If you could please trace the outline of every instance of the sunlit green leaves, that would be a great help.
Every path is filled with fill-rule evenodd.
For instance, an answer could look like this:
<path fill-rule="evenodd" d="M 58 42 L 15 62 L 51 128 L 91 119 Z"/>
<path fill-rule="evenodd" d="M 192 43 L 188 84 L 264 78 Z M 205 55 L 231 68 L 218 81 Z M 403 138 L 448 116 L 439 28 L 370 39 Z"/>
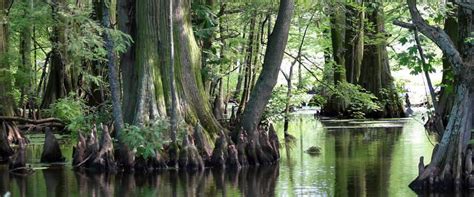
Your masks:
<path fill-rule="evenodd" d="M 156 151 L 159 151 L 164 141 L 162 135 L 168 131 L 169 125 L 169 120 L 165 119 L 158 119 L 154 122 L 146 126 L 142 126 L 130 125 L 126 124 L 121 135 L 121 140 L 137 152 L 137 155 L 141 156 L 146 159 L 152 157 L 156 156 Z"/>

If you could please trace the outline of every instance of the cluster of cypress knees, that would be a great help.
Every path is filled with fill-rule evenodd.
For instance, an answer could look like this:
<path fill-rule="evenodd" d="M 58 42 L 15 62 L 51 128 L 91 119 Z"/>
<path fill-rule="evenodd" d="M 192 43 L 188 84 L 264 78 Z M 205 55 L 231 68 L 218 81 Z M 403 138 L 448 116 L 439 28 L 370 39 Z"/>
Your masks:
<path fill-rule="evenodd" d="M 108 126 L 104 125 L 94 126 L 91 132 L 85 136 L 79 133 L 77 143 L 73 148 L 72 165 L 76 170 L 87 170 L 101 172 L 132 171 L 149 172 L 170 168 L 177 168 L 189 170 L 202 170 L 207 167 L 228 168 L 238 168 L 250 165 L 262 165 L 273 164 L 279 160 L 279 141 L 274 127 L 272 123 L 262 123 L 258 126 L 257 133 L 257 137 L 251 137 L 242 129 L 227 134 L 221 131 L 215 141 L 213 150 L 203 130 L 199 123 L 194 128 L 189 127 L 187 134 L 182 140 L 182 145 L 170 143 L 164 146 L 162 150 L 155 151 L 155 155 L 146 159 L 141 156 L 138 156 L 125 145 L 117 143 L 114 149 L 114 142 L 110 134 Z M 45 128 L 45 138 L 41 160 L 42 163 L 64 163 L 65 159 L 62 154 L 59 144 L 50 128 Z M 17 142 L 18 146 L 17 151 L 10 151 L 8 159 L 10 171 L 16 173 L 29 173 L 34 171 L 26 165 L 26 154 L 27 138 L 23 138 L 24 140 Z M 100 136 L 98 136 L 98 129 L 102 130 Z"/>
<path fill-rule="evenodd" d="M 471 147 L 468 147 L 464 154 L 464 158 L 461 158 L 461 165 L 462 169 L 460 174 L 456 175 L 452 166 L 450 163 L 446 163 L 442 169 L 436 167 L 430 170 L 424 163 L 424 157 L 422 156 L 420 157 L 418 167 L 418 177 L 408 185 L 410 188 L 419 193 L 421 192 L 432 191 L 444 192 L 449 191 L 465 189 L 474 189 L 473 159 L 473 155 Z M 429 169 L 428 177 L 424 178 L 423 175 Z M 434 148 L 437 149 L 437 146 Z"/>

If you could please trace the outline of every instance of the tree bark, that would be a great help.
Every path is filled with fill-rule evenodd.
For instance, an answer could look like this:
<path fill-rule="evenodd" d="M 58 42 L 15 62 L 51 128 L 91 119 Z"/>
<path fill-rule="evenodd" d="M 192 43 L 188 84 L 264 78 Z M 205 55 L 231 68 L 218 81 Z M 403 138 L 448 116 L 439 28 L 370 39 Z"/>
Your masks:
<path fill-rule="evenodd" d="M 256 29 L 256 16 L 255 16 L 251 18 L 250 23 L 250 31 L 248 39 L 247 49 L 246 53 L 247 53 L 245 61 L 245 65 L 243 90 L 237 112 L 237 116 L 239 116 L 242 114 L 246 107 L 251 89 L 252 65 L 252 61 L 254 53 L 254 43 L 255 39 L 254 38 Z M 254 12 L 254 16 L 255 14 L 257 12 Z"/>
<path fill-rule="evenodd" d="M 170 48 L 169 46 L 170 56 L 170 64 L 169 69 L 170 67 L 169 80 L 170 86 L 171 104 L 170 111 L 171 111 L 170 115 L 171 131 L 171 137 L 172 143 L 176 143 L 177 123 L 178 119 L 177 108 L 177 98 L 175 88 L 175 80 L 174 75 L 175 77 L 174 64 L 174 54 L 173 23 L 173 1 L 169 1 L 169 11 L 168 20 L 169 22 L 168 27 L 170 31 L 169 32 L 169 41 Z"/>
<path fill-rule="evenodd" d="M 0 93 L 1 91 L 0 98 L 0 114 L 4 116 L 13 116 L 15 113 L 15 105 L 14 100 L 12 94 L 13 89 L 13 85 L 10 70 L 10 65 L 8 59 L 8 37 L 9 39 L 8 30 L 8 20 L 6 11 L 10 4 L 10 0 L 0 0 L 0 16 L 3 20 L 0 24 L 0 85 Z"/>
<path fill-rule="evenodd" d="M 177 87 L 181 87 L 181 91 L 180 95 L 186 103 L 185 105 L 187 112 L 185 117 L 188 122 L 194 125 L 199 121 L 209 135 L 213 138 L 223 129 L 212 113 L 208 96 L 204 90 L 200 69 L 201 65 L 199 48 L 194 37 L 191 24 L 190 13 L 190 4 L 189 0 L 180 0 L 174 4 L 175 9 L 174 12 L 174 24 L 176 28 L 174 30 L 175 40 L 175 66 Z"/>
<path fill-rule="evenodd" d="M 346 15 L 344 6 L 342 1 L 335 1 L 332 5 L 330 12 L 331 30 L 332 54 L 333 60 L 333 76 L 334 84 L 336 87 L 342 83 L 346 83 L 346 62 L 345 55 L 346 47 L 345 49 L 346 23 Z M 329 116 L 343 116 L 346 111 L 347 105 L 346 99 L 339 94 L 334 92 L 330 97 L 325 105 L 322 110 L 322 114 Z"/>
<path fill-rule="evenodd" d="M 106 33 L 104 37 L 105 47 L 107 51 L 107 62 L 109 78 L 109 83 L 111 92 L 113 113 L 114 124 L 115 134 L 117 138 L 120 138 L 121 131 L 123 127 L 124 122 L 123 121 L 121 104 L 120 99 L 120 90 L 118 77 L 116 68 L 115 64 L 116 60 L 115 58 L 115 54 L 113 50 L 114 44 L 110 34 Z M 105 0 L 101 0 L 102 8 L 102 24 L 105 28 L 109 29 L 111 28 L 110 21 L 111 20 L 109 12 L 109 8 L 105 2 Z"/>
<path fill-rule="evenodd" d="M 250 148 L 255 150 L 260 148 L 259 133 L 257 130 L 257 126 L 260 122 L 266 105 L 271 96 L 274 87 L 277 81 L 279 72 L 287 42 L 289 29 L 294 8 L 294 0 L 281 0 L 278 14 L 273 31 L 268 40 L 268 43 L 264 58 L 264 63 L 260 75 L 252 92 L 247 106 L 242 115 L 239 129 L 242 128 L 247 131 L 252 142 L 251 143 Z M 261 154 L 259 159 L 261 163 L 265 163 Z"/>
<path fill-rule="evenodd" d="M 474 81 L 474 47 L 470 44 L 466 42 L 460 47 L 464 49 L 461 55 L 447 33 L 439 28 L 431 26 L 424 20 L 416 7 L 416 0 L 407 0 L 412 19 L 413 24 L 401 24 L 405 27 L 410 28 L 415 28 L 434 42 L 440 48 L 452 67 L 456 82 L 454 104 L 450 114 L 448 123 L 444 132 L 441 140 L 433 151 L 431 162 L 410 186 L 413 190 L 436 190 L 440 188 L 433 185 L 433 182 L 426 179 L 440 179 L 442 185 L 441 189 L 453 189 L 460 190 L 464 183 L 467 187 L 472 187 L 469 180 L 473 178 L 471 172 L 465 173 L 462 172 L 462 165 L 468 144 L 471 137 L 471 130 L 473 127 L 473 114 L 471 109 L 474 104 L 473 89 L 471 85 Z M 460 8 L 458 17 L 460 30 L 460 33 L 473 32 L 474 28 L 474 17 L 471 11 L 468 11 L 464 8 Z M 452 169 L 452 176 L 448 180 L 444 176 L 444 170 L 440 173 L 441 169 Z M 472 158 L 467 157 L 471 163 Z"/>
<path fill-rule="evenodd" d="M 136 94 L 137 86 L 136 88 L 137 83 L 134 83 L 136 79 L 136 75 L 133 71 L 135 64 L 135 54 L 136 48 L 135 44 L 131 44 L 127 51 L 120 55 L 120 69 L 122 73 L 122 89 L 124 93 L 122 99 L 122 110 L 124 123 L 130 124 L 133 120 L 133 115 L 132 113 Z M 118 29 L 124 33 L 128 34 L 135 41 L 137 37 L 136 32 L 137 31 L 135 17 L 135 0 L 118 0 Z M 127 145 L 119 141 L 119 147 L 117 160 L 119 166 L 126 169 L 128 168 L 132 168 L 134 164 L 135 158 L 134 154 L 129 149 Z"/>
<path fill-rule="evenodd" d="M 347 82 L 355 84 L 357 83 L 360 73 L 360 69 L 362 61 L 363 54 L 364 38 L 364 22 L 365 16 L 364 11 L 359 8 L 356 8 L 349 4 L 346 4 L 346 21 L 345 44 L 345 60 L 346 78 Z M 363 6 L 363 2 L 360 0 L 354 2 Z"/>
<path fill-rule="evenodd" d="M 380 118 L 384 117 L 391 118 L 404 116 L 403 108 L 395 88 L 393 77 L 392 78 L 389 64 L 388 55 L 386 48 L 387 44 L 385 40 L 380 38 L 382 36 L 385 38 L 389 36 L 385 33 L 384 20 L 383 3 L 370 0 L 367 3 L 376 5 L 367 10 L 367 20 L 372 23 L 373 29 L 365 28 L 367 37 L 373 40 L 381 40 L 375 43 L 366 44 L 364 47 L 364 51 L 362 63 L 361 72 L 358 83 L 364 88 L 375 95 L 381 102 L 382 107 L 381 111 L 372 113 L 368 115 L 369 117 Z"/>
<path fill-rule="evenodd" d="M 68 3 L 64 0 L 54 0 L 51 2 L 52 14 L 53 20 L 55 21 L 55 25 L 53 25 L 53 30 L 51 38 L 52 46 L 52 53 L 50 63 L 46 88 L 44 94 L 42 103 L 40 108 L 47 108 L 58 99 L 67 96 L 69 92 L 73 91 L 74 84 L 73 77 L 72 73 L 70 73 L 71 67 L 69 60 L 67 49 L 66 23 L 63 16 L 61 16 L 61 10 L 62 12 Z"/>

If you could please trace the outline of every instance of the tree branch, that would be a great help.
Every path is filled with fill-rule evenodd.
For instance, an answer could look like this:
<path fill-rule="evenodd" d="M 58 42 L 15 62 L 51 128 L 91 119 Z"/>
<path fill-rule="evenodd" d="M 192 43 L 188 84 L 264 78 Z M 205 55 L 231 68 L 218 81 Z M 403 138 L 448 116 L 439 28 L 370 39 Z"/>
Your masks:
<path fill-rule="evenodd" d="M 417 30 L 426 36 L 436 44 L 443 52 L 453 67 L 455 74 L 460 74 L 464 63 L 460 55 L 448 34 L 441 29 L 442 28 L 430 26 L 422 17 L 420 13 L 416 7 L 416 0 L 407 0 L 408 6 L 412 17 L 412 21 Z"/>
<path fill-rule="evenodd" d="M 63 123 L 60 119 L 54 118 L 49 118 L 37 120 L 34 120 L 20 117 L 16 117 L 0 116 L 0 121 L 12 121 L 25 123 L 36 124 L 52 123 L 53 122 L 63 124 Z"/>
<path fill-rule="evenodd" d="M 411 30 L 415 30 L 415 25 L 410 23 L 403 22 L 398 20 L 394 20 L 396 21 L 393 21 L 393 24 L 401 27 L 404 28 Z"/>

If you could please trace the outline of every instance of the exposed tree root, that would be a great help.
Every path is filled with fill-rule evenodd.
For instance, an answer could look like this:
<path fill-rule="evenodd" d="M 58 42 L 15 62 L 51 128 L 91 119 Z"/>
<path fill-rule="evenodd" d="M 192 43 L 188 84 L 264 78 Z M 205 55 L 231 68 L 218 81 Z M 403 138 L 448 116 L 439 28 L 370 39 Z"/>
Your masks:
<path fill-rule="evenodd" d="M 209 163 L 209 161 L 211 158 L 211 146 L 210 146 L 207 138 L 203 132 L 203 129 L 199 123 L 195 126 L 193 136 L 196 148 L 198 149 L 198 151 L 202 158 L 205 163 Z"/>
<path fill-rule="evenodd" d="M 278 161 L 279 157 L 279 141 L 275 129 L 272 124 L 263 124 L 258 127 L 257 138 L 250 138 L 243 129 L 237 135 L 237 143 L 234 143 L 230 137 L 222 131 L 216 140 L 214 148 L 212 152 L 208 150 L 210 146 L 202 130 L 199 125 L 195 128 L 193 133 L 188 135 L 184 138 L 181 147 L 174 143 L 165 146 L 163 151 L 156 150 L 156 156 L 151 158 L 135 157 L 134 152 L 128 150 L 126 155 L 134 161 L 124 165 L 121 160 L 122 154 L 118 148 L 115 151 L 115 158 L 112 154 L 113 150 L 112 140 L 108 131 L 108 127 L 104 126 L 100 143 L 97 137 L 97 128 L 94 127 L 86 139 L 80 134 L 77 144 L 73 150 L 73 166 L 77 169 L 92 169 L 98 171 L 136 171 L 146 173 L 150 173 L 158 169 L 173 168 L 178 168 L 192 170 L 202 170 L 206 166 L 220 168 L 239 168 L 243 166 L 254 165 L 265 165 L 272 164 Z M 206 163 L 203 159 L 208 158 Z"/>
<path fill-rule="evenodd" d="M 182 168 L 193 170 L 203 170 L 204 168 L 204 163 L 201 156 L 200 156 L 191 136 L 187 135 L 183 140 L 182 148 L 179 153 L 179 159 L 178 164 L 179 162 L 179 167 Z"/>
<path fill-rule="evenodd" d="M 97 137 L 97 130 L 95 126 L 85 143 L 85 147 L 83 146 L 84 140 L 80 138 L 77 145 L 74 150 L 73 155 L 73 165 L 77 167 L 82 168 L 104 171 L 116 171 L 116 164 L 113 153 L 113 144 L 108 129 L 108 127 L 104 125 L 102 128 L 102 135 L 99 144 Z M 85 157 L 83 156 L 88 155 Z"/>
<path fill-rule="evenodd" d="M 29 170 L 26 165 L 26 144 L 24 143 L 20 143 L 18 149 L 12 157 L 10 161 L 9 162 L 9 170 L 12 172 L 23 174 L 25 174 L 29 172 Z"/>
<path fill-rule="evenodd" d="M 3 122 L 0 132 L 0 162 L 3 162 L 1 163 L 8 161 L 10 156 L 13 155 L 14 152 L 12 148 L 11 148 L 7 138 L 7 129 L 5 124 Z"/>

